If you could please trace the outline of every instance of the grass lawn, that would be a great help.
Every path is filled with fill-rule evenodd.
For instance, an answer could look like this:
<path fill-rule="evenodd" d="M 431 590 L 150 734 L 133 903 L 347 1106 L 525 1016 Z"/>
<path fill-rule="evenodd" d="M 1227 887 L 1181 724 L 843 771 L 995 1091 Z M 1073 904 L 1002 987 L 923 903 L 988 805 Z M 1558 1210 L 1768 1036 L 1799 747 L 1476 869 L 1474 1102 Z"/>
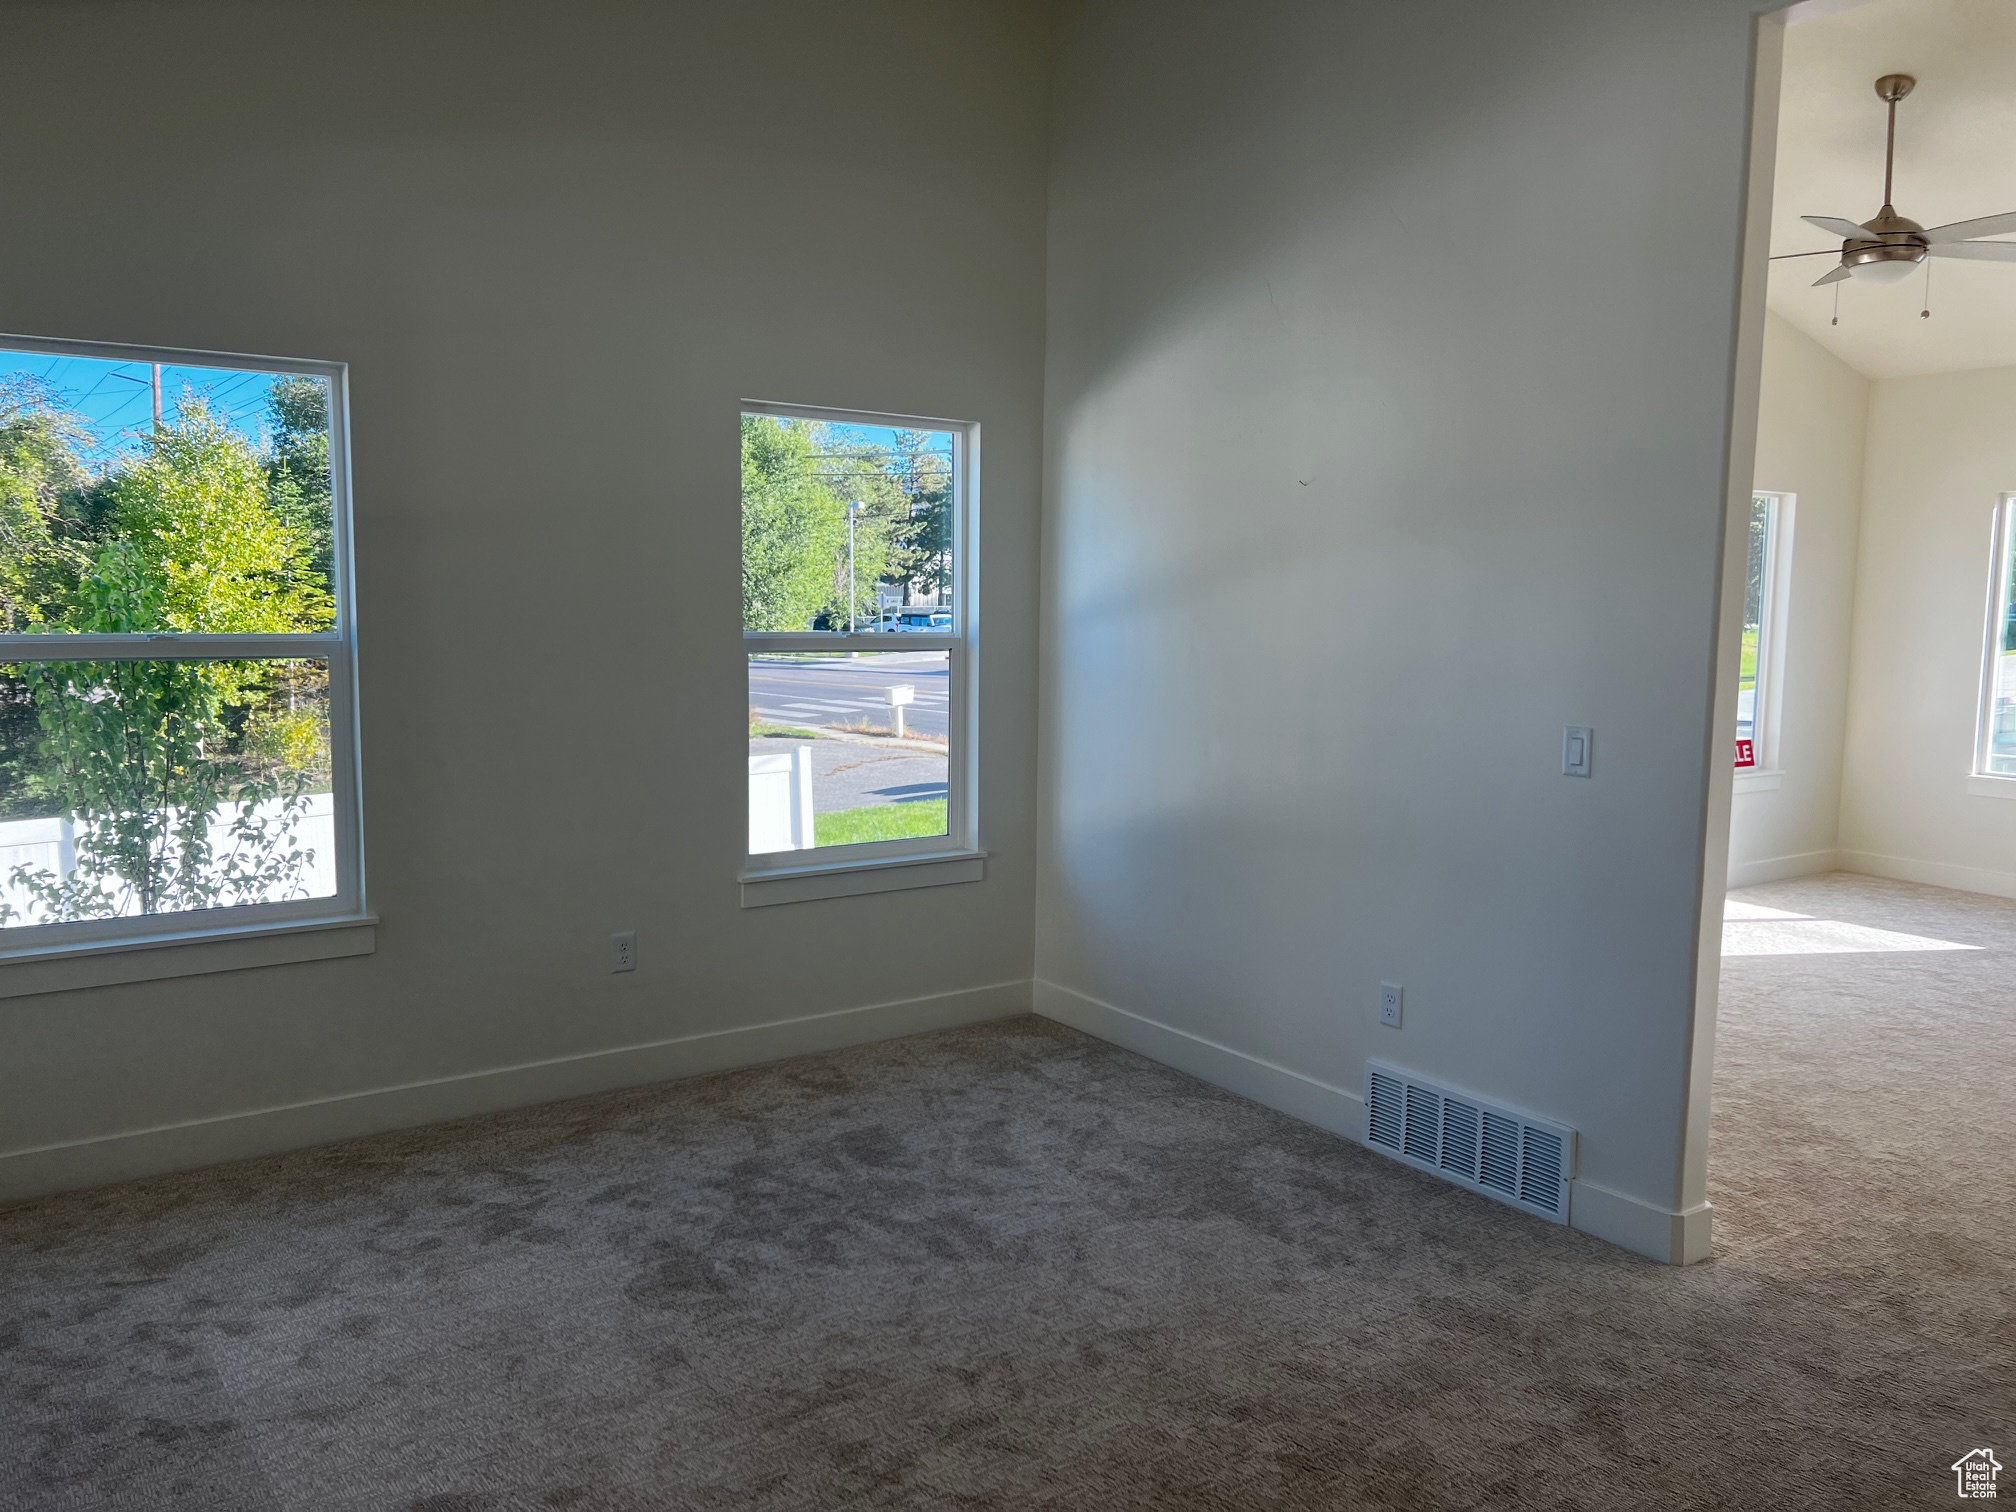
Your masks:
<path fill-rule="evenodd" d="M 828 738 L 819 731 L 797 727 L 762 723 L 751 720 L 749 732 L 751 738 L 782 737 L 806 740 L 815 740 Z"/>
<path fill-rule="evenodd" d="M 1743 633 L 1739 677 L 1739 688 L 1749 688 L 1754 686 L 1756 675 L 1758 630 L 1746 628 Z"/>
<path fill-rule="evenodd" d="M 947 826 L 947 802 L 943 799 L 871 806 L 815 815 L 815 840 L 818 847 L 853 844 L 894 839 L 945 835 Z"/>

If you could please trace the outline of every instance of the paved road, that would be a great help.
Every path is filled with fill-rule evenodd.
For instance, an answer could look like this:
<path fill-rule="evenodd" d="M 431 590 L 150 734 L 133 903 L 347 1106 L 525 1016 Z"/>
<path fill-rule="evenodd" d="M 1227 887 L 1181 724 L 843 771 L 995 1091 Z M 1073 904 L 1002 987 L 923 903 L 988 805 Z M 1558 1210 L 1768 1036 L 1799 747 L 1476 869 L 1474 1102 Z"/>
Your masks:
<path fill-rule="evenodd" d="M 828 813 L 846 809 L 947 798 L 948 761 L 945 755 L 920 752 L 902 746 L 832 740 L 796 741 L 782 737 L 759 737 L 750 740 L 750 755 L 757 756 L 789 753 L 794 745 L 805 744 L 812 750 L 815 813 Z"/>
<path fill-rule="evenodd" d="M 854 660 L 799 662 L 753 657 L 749 665 L 749 702 L 754 715 L 764 722 L 813 728 L 866 724 L 881 732 L 890 729 L 890 710 L 883 691 L 892 684 L 907 683 L 916 689 L 915 700 L 905 711 L 907 732 L 942 740 L 948 733 L 948 675 L 946 655 L 942 653 L 868 654 Z"/>

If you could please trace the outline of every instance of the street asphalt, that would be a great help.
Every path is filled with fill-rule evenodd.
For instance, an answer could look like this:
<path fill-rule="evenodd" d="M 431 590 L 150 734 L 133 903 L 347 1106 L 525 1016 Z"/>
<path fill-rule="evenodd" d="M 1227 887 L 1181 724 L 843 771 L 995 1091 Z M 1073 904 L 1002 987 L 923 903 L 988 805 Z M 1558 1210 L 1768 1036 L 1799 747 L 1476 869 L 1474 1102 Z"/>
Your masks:
<path fill-rule="evenodd" d="M 827 660 L 796 661 L 773 657 L 752 657 L 749 662 L 749 702 L 753 716 L 765 723 L 811 728 L 866 725 L 877 731 L 890 731 L 892 710 L 884 694 L 891 685 L 908 684 L 914 688 L 914 702 L 905 709 L 906 732 L 944 740 L 948 731 L 948 659 L 943 651 L 914 653 L 870 653 L 854 659 L 838 657 Z"/>

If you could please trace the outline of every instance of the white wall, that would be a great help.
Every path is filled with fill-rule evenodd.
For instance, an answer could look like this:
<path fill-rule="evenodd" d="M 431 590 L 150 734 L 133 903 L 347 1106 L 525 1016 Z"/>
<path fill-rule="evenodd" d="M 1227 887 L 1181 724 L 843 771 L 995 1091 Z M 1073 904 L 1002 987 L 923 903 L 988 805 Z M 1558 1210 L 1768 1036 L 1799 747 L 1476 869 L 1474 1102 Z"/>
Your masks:
<path fill-rule="evenodd" d="M 714 3 L 75 3 L 10 7 L 0 65 L 8 230 L 0 239 L 0 330 L 346 360 L 352 364 L 366 841 L 379 948 L 373 956 L 0 1002 L 0 1196 L 1026 1008 L 1032 953 L 1036 561 L 1039 479 L 1047 20 L 1042 7 L 999 0 Z M 983 425 L 982 843 L 993 853 L 984 883 L 741 911 L 736 880 L 746 837 L 745 680 L 739 639 L 737 403 L 743 396 L 975 419 Z M 735 1032 L 811 1014 L 928 997 L 924 1004 L 779 1031 Z M 609 933 L 639 930 L 640 970 L 606 973 Z M 566 825 L 499 825 L 498 817 L 559 811 Z M 543 835 L 545 844 L 498 850 L 503 833 Z"/>
<path fill-rule="evenodd" d="M 1777 773 L 1738 781 L 1732 811 L 1729 880 L 1732 887 L 1833 869 L 1836 860 L 1854 592 L 1863 485 L 1864 435 L 1869 405 L 1870 382 L 1774 314 L 1766 321 L 1755 487 L 1794 494 L 1789 594 L 1782 638 L 1782 700 L 1778 706 Z"/>
<path fill-rule="evenodd" d="M 2016 802 L 1969 793 L 1987 611 L 1990 516 L 1999 494 L 2016 490 L 2016 367 L 1883 380 L 1874 384 L 1870 414 L 1840 844 L 1844 866 L 1939 885 L 2016 897 Z"/>
<path fill-rule="evenodd" d="M 1051 199 L 1039 1007 L 1341 1129 L 1356 1129 L 1364 1059 L 1375 1054 L 1570 1122 L 1582 1135 L 1577 1224 L 1662 1256 L 1700 1252 L 1704 1150 L 1687 1108 L 1706 1066 L 1695 1060 L 1698 925 L 1711 782 L 1727 782 L 1728 730 L 1714 696 L 1730 434 L 1753 21 L 1737 0 L 1568 0 L 1417 7 L 1304 0 L 1104 0 L 1079 7 L 1062 29 Z M 1562 729 L 1596 727 L 1594 780 L 1561 776 Z M 1379 979 L 1406 985 L 1405 1029 L 1376 1024 Z"/>

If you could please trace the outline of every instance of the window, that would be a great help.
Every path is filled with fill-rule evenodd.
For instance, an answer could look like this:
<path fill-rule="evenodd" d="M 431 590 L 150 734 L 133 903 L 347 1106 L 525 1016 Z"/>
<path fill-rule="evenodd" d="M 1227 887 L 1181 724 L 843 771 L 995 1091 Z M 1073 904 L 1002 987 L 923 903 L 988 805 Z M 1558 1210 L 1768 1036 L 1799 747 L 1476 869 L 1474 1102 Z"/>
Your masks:
<path fill-rule="evenodd" d="M 0 957 L 322 923 L 362 918 L 342 365 L 0 338 Z"/>
<path fill-rule="evenodd" d="M 1974 772 L 1982 777 L 2016 777 L 2016 517 L 2016 494 L 2004 495 L 1996 509 L 1992 542 L 1989 612 Z"/>
<path fill-rule="evenodd" d="M 974 427 L 941 421 L 751 404 L 741 417 L 744 644 L 748 673 L 749 835 L 745 884 L 803 872 L 890 866 L 978 854 L 971 772 L 974 715 L 971 646 L 976 620 L 969 548 L 976 438 Z"/>
<path fill-rule="evenodd" d="M 1758 492 L 1753 495 L 1749 524 L 1744 610 L 1738 692 L 1736 765 L 1740 768 L 1776 769 L 1778 760 L 1776 720 L 1780 702 L 1793 501 L 1791 494 Z"/>

